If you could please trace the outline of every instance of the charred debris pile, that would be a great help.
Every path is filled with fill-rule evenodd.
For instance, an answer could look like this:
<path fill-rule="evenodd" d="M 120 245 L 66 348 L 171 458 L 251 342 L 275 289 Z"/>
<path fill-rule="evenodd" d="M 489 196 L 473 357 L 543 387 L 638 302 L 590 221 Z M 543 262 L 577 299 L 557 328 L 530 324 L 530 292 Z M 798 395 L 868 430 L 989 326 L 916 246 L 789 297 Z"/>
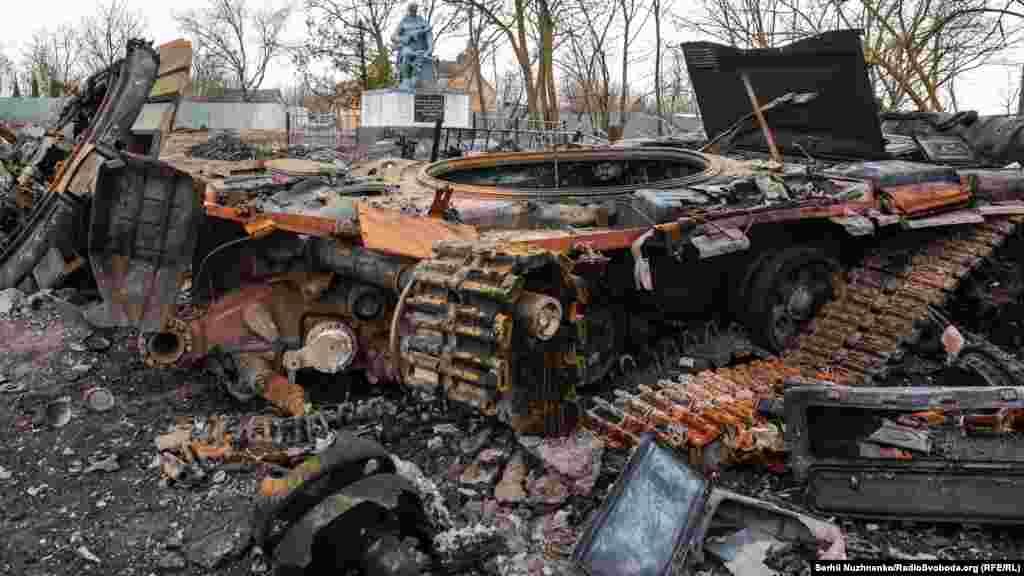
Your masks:
<path fill-rule="evenodd" d="M 217 134 L 179 154 L 147 156 L 130 152 L 131 128 L 161 67 L 154 48 L 132 41 L 123 60 L 92 78 L 46 131 L 0 132 L 0 288 L 28 293 L 72 284 L 99 295 L 83 313 L 93 325 L 135 329 L 140 357 L 154 370 L 202 369 L 239 403 L 239 413 L 188 418 L 154 440 L 166 483 L 190 487 L 210 482 L 222 465 L 257 460 L 278 466 L 281 474 L 263 479 L 250 530 L 252 545 L 275 567 L 296 572 L 343 565 L 374 574 L 451 573 L 486 565 L 502 574 L 578 565 L 591 574 L 664 573 L 671 566 L 687 571 L 710 552 L 737 574 L 762 573 L 785 545 L 809 558 L 846 558 L 843 532 L 834 524 L 716 486 L 719 470 L 739 465 L 791 473 L 807 487 L 807 507 L 821 514 L 960 522 L 1022 522 L 1020 510 L 995 505 L 1018 491 L 1024 452 L 1024 365 L 1019 360 L 1024 173 L 1008 164 L 1024 155 L 1001 121 L 961 115 L 878 116 L 868 95 L 857 34 L 835 33 L 777 50 L 742 52 L 703 42 L 685 47 L 711 139 L 698 151 L 674 141 L 646 141 L 558 150 L 488 154 L 429 163 L 397 159 L 341 164 L 319 150 L 294 148 L 261 155 L 238 135 Z M 424 437 L 427 456 L 401 458 L 380 444 L 407 448 Z M 445 470 L 430 464 L 431 451 L 454 456 Z M 747 88 L 767 104 L 751 111 Z"/>

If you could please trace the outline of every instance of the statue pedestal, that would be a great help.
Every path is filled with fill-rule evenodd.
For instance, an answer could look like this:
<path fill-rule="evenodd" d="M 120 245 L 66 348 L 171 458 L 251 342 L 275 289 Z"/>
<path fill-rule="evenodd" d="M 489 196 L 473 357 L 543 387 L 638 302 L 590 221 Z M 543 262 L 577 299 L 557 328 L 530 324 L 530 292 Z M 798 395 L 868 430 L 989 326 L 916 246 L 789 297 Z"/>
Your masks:
<path fill-rule="evenodd" d="M 361 98 L 361 127 L 372 128 L 433 128 L 437 119 L 442 119 L 444 127 L 459 128 L 470 128 L 472 121 L 469 94 L 442 89 L 418 88 L 414 91 L 405 91 L 397 89 L 382 89 L 363 92 Z"/>

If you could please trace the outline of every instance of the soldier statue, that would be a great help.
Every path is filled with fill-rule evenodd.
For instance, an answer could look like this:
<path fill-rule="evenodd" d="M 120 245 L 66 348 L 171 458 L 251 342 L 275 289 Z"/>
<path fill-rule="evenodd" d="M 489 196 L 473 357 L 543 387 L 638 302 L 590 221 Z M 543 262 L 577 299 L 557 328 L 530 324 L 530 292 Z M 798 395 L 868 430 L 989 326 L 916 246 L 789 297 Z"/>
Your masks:
<path fill-rule="evenodd" d="M 432 31 L 429 23 L 417 13 L 417 4 L 409 3 L 407 12 L 398 25 L 393 37 L 398 46 L 397 64 L 399 81 L 399 89 L 404 90 L 415 91 L 418 81 L 425 81 L 430 82 L 434 80 L 433 61 L 433 44 Z"/>

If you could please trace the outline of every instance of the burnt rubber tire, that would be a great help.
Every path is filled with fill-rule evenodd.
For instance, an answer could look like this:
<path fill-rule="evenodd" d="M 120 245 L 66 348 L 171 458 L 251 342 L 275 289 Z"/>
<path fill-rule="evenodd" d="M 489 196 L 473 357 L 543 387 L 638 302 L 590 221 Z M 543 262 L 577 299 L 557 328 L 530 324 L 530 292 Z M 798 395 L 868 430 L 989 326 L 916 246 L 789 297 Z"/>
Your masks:
<path fill-rule="evenodd" d="M 754 342 L 776 353 L 781 353 L 795 345 L 797 336 L 803 328 L 817 313 L 823 304 L 833 297 L 833 275 L 840 269 L 839 264 L 826 249 L 816 246 L 803 245 L 786 248 L 766 259 L 754 275 L 747 297 L 748 306 L 747 325 L 751 337 Z"/>

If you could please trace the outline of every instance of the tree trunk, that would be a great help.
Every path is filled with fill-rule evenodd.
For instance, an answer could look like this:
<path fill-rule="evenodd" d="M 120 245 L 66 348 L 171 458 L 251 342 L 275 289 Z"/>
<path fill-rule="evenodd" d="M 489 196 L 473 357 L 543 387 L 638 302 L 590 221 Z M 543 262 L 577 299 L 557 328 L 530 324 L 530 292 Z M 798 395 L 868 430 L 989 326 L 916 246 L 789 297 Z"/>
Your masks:
<path fill-rule="evenodd" d="M 624 22 L 623 30 L 624 34 L 623 41 L 622 68 L 622 85 L 621 90 L 619 112 L 620 116 L 619 121 L 620 126 L 624 129 L 626 122 L 626 111 L 628 95 L 628 56 L 630 25 L 628 16 Z"/>
<path fill-rule="evenodd" d="M 659 120 L 658 125 L 658 136 L 663 135 L 663 113 L 662 90 L 662 58 L 661 51 L 662 47 L 661 34 L 661 19 L 660 0 L 653 0 L 654 15 L 655 23 L 655 38 L 656 42 L 655 57 L 655 84 L 656 112 Z"/>

